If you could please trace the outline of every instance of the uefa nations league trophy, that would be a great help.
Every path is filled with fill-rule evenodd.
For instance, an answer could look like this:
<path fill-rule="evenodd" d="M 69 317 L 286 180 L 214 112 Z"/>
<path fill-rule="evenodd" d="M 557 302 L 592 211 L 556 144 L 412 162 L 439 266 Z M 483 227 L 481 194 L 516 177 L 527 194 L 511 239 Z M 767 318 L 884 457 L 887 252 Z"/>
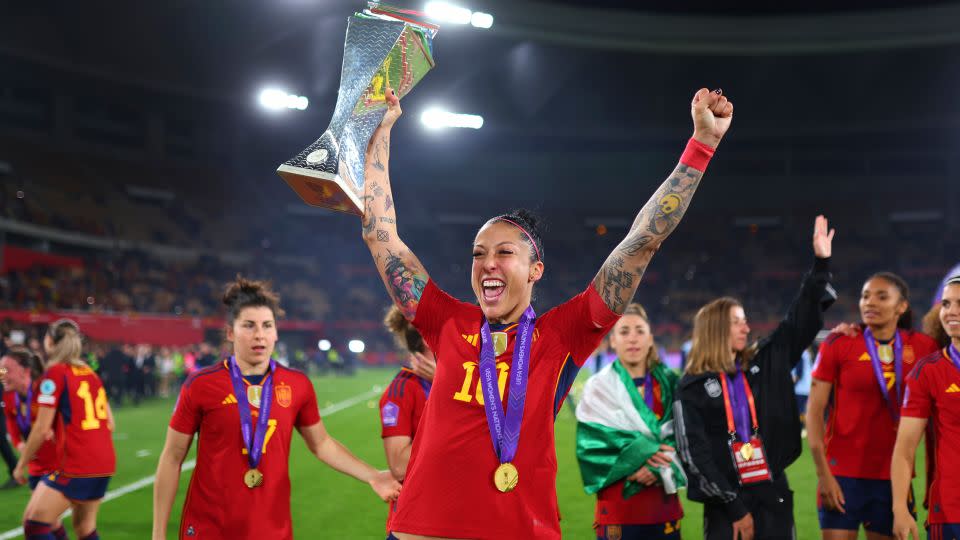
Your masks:
<path fill-rule="evenodd" d="M 434 65 L 431 43 L 438 27 L 414 20 L 420 13 L 401 10 L 370 2 L 368 9 L 349 18 L 348 22 L 338 98 L 330 125 L 318 140 L 278 168 L 277 172 L 309 205 L 362 215 L 361 197 L 364 189 L 364 157 L 369 140 L 386 112 L 385 92 L 388 85 L 402 99 Z"/>

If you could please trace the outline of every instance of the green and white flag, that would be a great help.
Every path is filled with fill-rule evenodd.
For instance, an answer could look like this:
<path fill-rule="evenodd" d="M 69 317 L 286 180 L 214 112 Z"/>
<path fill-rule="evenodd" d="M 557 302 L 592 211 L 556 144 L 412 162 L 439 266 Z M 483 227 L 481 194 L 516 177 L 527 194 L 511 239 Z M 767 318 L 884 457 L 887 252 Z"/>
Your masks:
<path fill-rule="evenodd" d="M 676 451 L 668 452 L 671 458 L 670 465 L 657 468 L 646 465 L 646 461 L 658 451 L 662 443 L 675 446 L 672 402 L 678 376 L 660 363 L 650 372 L 660 385 L 664 416 L 658 421 L 655 413 L 647 406 L 626 369 L 616 360 L 588 380 L 576 410 L 577 425 L 576 450 L 585 491 L 592 494 L 629 476 L 645 466 L 659 479 L 665 492 L 672 495 L 687 484 L 687 480 Z M 627 480 L 622 491 L 625 499 L 647 487 L 636 482 Z"/>

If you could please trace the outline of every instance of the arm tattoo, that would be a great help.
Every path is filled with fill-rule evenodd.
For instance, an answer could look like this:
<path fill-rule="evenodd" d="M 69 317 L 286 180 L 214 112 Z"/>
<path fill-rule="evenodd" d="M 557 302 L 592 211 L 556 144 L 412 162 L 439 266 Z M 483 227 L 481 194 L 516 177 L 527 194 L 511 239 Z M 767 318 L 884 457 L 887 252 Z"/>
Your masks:
<path fill-rule="evenodd" d="M 392 196 L 388 195 L 387 195 L 385 203 L 385 211 L 389 211 L 393 206 Z"/>
<path fill-rule="evenodd" d="M 377 233 L 377 240 L 381 242 L 389 242 L 390 236 L 389 237 L 389 232 L 378 228 Z"/>
<path fill-rule="evenodd" d="M 369 235 L 373 230 L 377 222 L 377 218 L 373 213 L 373 205 L 374 197 L 370 195 L 365 195 L 361 198 L 364 203 L 364 213 L 361 220 L 362 228 L 362 233 L 365 235 Z"/>
<path fill-rule="evenodd" d="M 388 290 L 399 308 L 409 320 L 413 319 L 416 311 L 416 307 L 423 292 L 426 282 L 425 275 L 415 266 L 408 266 L 401 257 L 388 250 L 383 274 L 387 283 Z"/>
<path fill-rule="evenodd" d="M 638 214 L 627 235 L 608 258 L 594 280 L 594 287 L 611 310 L 621 314 L 634 295 L 641 278 L 660 243 L 668 237 L 677 226 L 685 213 L 704 173 L 680 163 L 673 172 L 647 202 Z"/>
<path fill-rule="evenodd" d="M 372 165 L 379 171 L 383 172 L 385 168 L 383 161 L 385 157 L 384 154 L 387 154 L 387 158 L 389 152 L 385 143 L 385 137 L 381 136 L 375 143 L 373 161 Z"/>

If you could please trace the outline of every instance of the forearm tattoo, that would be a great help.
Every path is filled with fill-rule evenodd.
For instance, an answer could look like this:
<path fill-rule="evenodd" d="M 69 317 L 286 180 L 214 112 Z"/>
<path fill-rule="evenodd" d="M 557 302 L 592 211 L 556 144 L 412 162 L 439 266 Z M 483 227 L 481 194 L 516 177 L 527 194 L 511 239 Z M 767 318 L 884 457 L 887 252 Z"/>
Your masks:
<path fill-rule="evenodd" d="M 416 257 L 398 237 L 396 225 L 396 210 L 393 199 L 388 170 L 389 147 L 390 143 L 389 132 L 376 131 L 367 149 L 366 158 L 364 194 L 362 198 L 363 212 L 361 223 L 363 235 L 389 294 L 407 319 L 413 320 L 418 303 L 429 277 Z"/>
<path fill-rule="evenodd" d="M 387 250 L 382 274 L 390 294 L 401 311 L 409 320 L 413 319 L 416 311 L 416 307 L 421 297 L 428 278 L 422 270 L 414 263 L 410 259 L 416 260 L 412 256 L 404 257 Z"/>
<path fill-rule="evenodd" d="M 648 265 L 660 243 L 672 233 L 684 215 L 704 173 L 680 163 L 673 172 L 641 209 L 626 236 L 610 255 L 595 278 L 594 287 L 609 308 L 621 314 L 631 300 Z"/>

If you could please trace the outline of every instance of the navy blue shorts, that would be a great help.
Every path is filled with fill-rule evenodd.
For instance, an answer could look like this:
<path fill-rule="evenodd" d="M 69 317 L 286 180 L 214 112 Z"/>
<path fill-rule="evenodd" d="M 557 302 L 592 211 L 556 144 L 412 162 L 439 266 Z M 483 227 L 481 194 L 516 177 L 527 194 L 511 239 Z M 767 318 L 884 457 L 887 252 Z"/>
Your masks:
<path fill-rule="evenodd" d="M 92 477 L 76 478 L 65 476 L 60 473 L 54 473 L 43 477 L 42 481 L 46 485 L 62 493 L 67 499 L 77 501 L 89 501 L 102 499 L 106 492 L 111 477 Z"/>
<path fill-rule="evenodd" d="M 28 484 L 31 491 L 35 490 L 36 487 L 43 477 L 43 475 L 28 475 Z"/>
<path fill-rule="evenodd" d="M 927 526 L 928 540 L 960 540 L 960 524 L 956 523 L 950 523 L 948 524 L 932 524 Z"/>
<path fill-rule="evenodd" d="M 845 501 L 845 513 L 822 508 L 818 500 L 818 511 L 821 530 L 835 529 L 842 530 L 859 530 L 862 523 L 864 530 L 888 536 L 893 536 L 893 522 L 891 484 L 889 480 L 865 479 L 837 476 L 836 479 L 843 493 Z M 908 510 L 916 518 L 915 504 L 911 489 L 908 499 Z"/>
<path fill-rule="evenodd" d="M 657 540 L 681 540 L 680 527 L 680 520 L 657 524 L 641 525 L 599 525 L 595 527 L 596 535 L 596 540 L 642 540 L 646 539 Z"/>

